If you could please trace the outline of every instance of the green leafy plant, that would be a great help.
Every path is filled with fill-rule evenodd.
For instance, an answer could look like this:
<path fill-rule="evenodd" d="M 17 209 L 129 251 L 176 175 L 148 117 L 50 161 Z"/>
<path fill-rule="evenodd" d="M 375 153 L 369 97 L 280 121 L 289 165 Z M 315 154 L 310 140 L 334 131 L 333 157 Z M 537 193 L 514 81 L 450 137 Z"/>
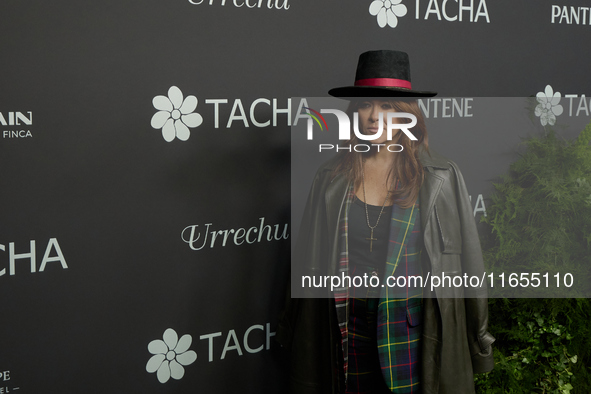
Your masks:
<path fill-rule="evenodd" d="M 552 393 L 558 394 L 579 393 L 589 393 L 590 376 L 588 367 L 590 356 L 590 331 L 586 323 L 590 319 L 589 310 L 590 305 L 587 299 L 492 299 L 489 306 L 491 320 L 490 329 L 498 339 L 495 345 L 495 369 L 489 374 L 477 375 L 475 381 L 479 393 Z"/>
<path fill-rule="evenodd" d="M 481 220 L 489 226 L 490 234 L 483 242 L 486 268 L 488 272 L 528 272 L 571 273 L 577 285 L 570 289 L 572 296 L 580 296 L 591 283 L 591 149 L 591 123 L 572 141 L 561 140 L 551 129 L 544 136 L 530 138 L 524 141 L 525 151 L 495 187 L 496 192 L 487 208 L 488 215 Z M 588 325 L 591 318 L 591 304 L 587 298 L 553 298 L 568 289 L 554 287 L 545 290 L 548 298 L 542 299 L 529 298 L 513 299 L 491 298 L 489 302 L 490 330 L 497 338 L 495 345 L 495 369 L 490 374 L 476 376 L 476 386 L 479 393 L 591 393 L 591 330 Z"/>
<path fill-rule="evenodd" d="M 513 272 L 568 272 L 577 277 L 577 283 L 584 284 L 589 283 L 591 259 L 591 148 L 589 144 L 591 137 L 590 123 L 573 142 L 560 140 L 552 130 L 544 136 L 530 138 L 524 142 L 526 149 L 521 158 L 511 165 L 509 174 L 504 176 L 501 183 L 494 184 L 496 191 L 488 208 L 488 216 L 482 219 L 491 227 L 494 238 L 485 251 L 485 259 L 494 271 Z M 557 293 L 564 289 L 553 287 Z"/>

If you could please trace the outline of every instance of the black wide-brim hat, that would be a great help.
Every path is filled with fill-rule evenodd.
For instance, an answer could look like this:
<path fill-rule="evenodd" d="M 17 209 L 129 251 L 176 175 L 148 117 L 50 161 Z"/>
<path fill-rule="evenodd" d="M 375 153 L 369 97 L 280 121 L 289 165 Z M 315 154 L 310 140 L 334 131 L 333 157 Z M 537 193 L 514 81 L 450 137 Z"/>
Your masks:
<path fill-rule="evenodd" d="M 328 93 L 335 97 L 344 98 L 367 97 L 432 97 L 438 94 L 436 92 L 412 90 L 411 84 L 409 56 L 406 52 L 390 50 L 367 51 L 360 55 L 357 67 L 354 86 L 339 87 L 331 89 Z"/>

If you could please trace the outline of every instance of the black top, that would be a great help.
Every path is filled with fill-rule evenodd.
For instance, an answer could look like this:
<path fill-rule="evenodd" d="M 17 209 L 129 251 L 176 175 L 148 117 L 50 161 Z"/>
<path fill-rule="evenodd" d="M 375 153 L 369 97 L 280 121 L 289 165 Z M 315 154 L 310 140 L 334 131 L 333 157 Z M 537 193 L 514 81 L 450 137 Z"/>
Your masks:
<path fill-rule="evenodd" d="M 389 227 L 392 210 L 392 206 L 385 206 L 381 215 L 382 206 L 367 205 L 367 211 L 369 218 L 369 224 L 375 227 L 378 217 L 380 217 L 379 222 L 373 233 L 373 237 L 372 252 L 370 252 L 370 239 L 371 229 L 368 227 L 365 206 L 364 202 L 356 198 L 350 208 L 349 217 L 348 239 L 349 259 L 350 270 L 356 266 L 363 266 L 363 268 L 372 268 L 378 271 L 381 277 L 385 265 L 388 246 L 389 232 Z"/>
<path fill-rule="evenodd" d="M 377 335 L 377 318 L 379 299 L 379 289 L 352 286 L 349 292 L 348 348 L 348 376 L 345 394 L 386 393 L 391 393 L 386 385 L 382 376 L 378 352 Z M 392 206 L 385 206 L 380 217 L 381 206 L 367 205 L 367 211 L 370 225 L 375 226 L 378 218 L 380 219 L 373 233 L 374 242 L 370 253 L 370 239 L 371 230 L 368 226 L 365 205 L 360 199 L 356 198 L 349 211 L 348 222 L 349 273 L 351 277 L 367 275 L 371 276 L 372 271 L 377 271 L 381 279 L 385 267 L 388 245 Z"/>

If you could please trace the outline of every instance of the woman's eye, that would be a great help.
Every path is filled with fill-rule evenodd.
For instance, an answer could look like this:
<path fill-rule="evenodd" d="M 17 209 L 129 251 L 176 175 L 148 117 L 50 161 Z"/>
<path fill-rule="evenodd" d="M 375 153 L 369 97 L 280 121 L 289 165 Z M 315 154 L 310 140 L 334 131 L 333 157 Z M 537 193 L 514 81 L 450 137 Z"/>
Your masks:
<path fill-rule="evenodd" d="M 368 103 L 363 103 L 358 107 L 365 109 L 370 107 L 370 104 Z"/>
<path fill-rule="evenodd" d="M 382 109 L 387 110 L 391 110 L 392 108 L 393 107 L 389 104 L 383 104 L 382 107 Z"/>

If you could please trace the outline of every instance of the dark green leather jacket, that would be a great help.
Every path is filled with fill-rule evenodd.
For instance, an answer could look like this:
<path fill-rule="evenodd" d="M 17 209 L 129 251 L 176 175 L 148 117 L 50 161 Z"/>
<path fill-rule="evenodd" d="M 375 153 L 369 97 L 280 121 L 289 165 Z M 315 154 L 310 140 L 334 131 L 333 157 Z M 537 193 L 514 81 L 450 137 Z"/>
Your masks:
<path fill-rule="evenodd" d="M 426 288 L 423 303 L 423 325 L 421 367 L 421 385 L 423 394 L 474 394 L 473 374 L 487 372 L 493 369 L 494 363 L 491 346 L 495 339 L 487 330 L 488 322 L 487 289 L 486 285 L 476 288 L 436 288 L 432 294 Z M 473 213 L 463 178 L 456 164 L 438 154 L 421 152 L 420 160 L 425 170 L 425 178 L 419 194 L 424 244 L 422 256 L 423 272 L 429 271 L 431 276 L 445 274 L 449 276 L 464 275 L 482 277 L 484 272 L 481 249 Z M 301 394 L 326 393 L 341 394 L 345 387 L 345 378 L 342 369 L 343 360 L 334 299 L 328 294 L 325 298 L 289 298 L 277 330 L 277 340 L 290 353 L 291 377 L 291 392 Z M 329 275 L 337 273 L 338 256 L 339 222 L 348 182 L 343 176 L 332 176 L 338 157 L 321 166 L 317 173 L 306 205 L 294 258 L 305 263 L 306 275 Z M 292 275 L 298 268 L 292 264 Z"/>

